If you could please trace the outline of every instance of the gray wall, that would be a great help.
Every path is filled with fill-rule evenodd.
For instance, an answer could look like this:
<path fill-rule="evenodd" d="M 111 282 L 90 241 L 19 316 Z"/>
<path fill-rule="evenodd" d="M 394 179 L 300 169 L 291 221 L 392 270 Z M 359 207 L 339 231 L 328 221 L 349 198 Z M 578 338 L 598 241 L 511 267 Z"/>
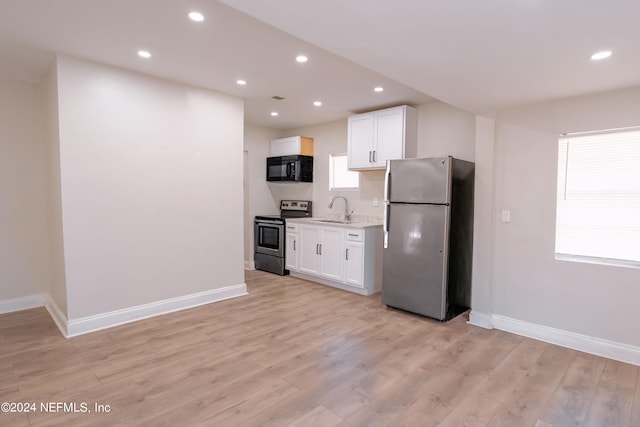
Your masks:
<path fill-rule="evenodd" d="M 44 200 L 44 154 L 41 129 L 41 115 L 38 85 L 10 80 L 0 80 L 0 301 L 25 297 L 42 292 L 47 283 Z"/>
<path fill-rule="evenodd" d="M 242 176 L 243 166 L 243 100 L 194 87 L 182 85 L 103 65 L 60 56 L 58 60 L 58 105 L 60 124 L 60 151 L 64 252 L 69 320 L 244 283 L 243 264 Z"/>
<path fill-rule="evenodd" d="M 0 306 L 16 306 L 10 300 L 47 294 L 69 321 L 243 284 L 243 237 L 244 231 L 242 189 L 244 115 L 242 99 L 60 55 L 40 84 L 0 80 Z"/>
<path fill-rule="evenodd" d="M 585 335 L 640 347 L 640 324 L 637 320 L 637 303 L 640 299 L 640 269 L 561 261 L 554 260 L 556 187 L 558 139 L 559 133 L 595 130 L 640 125 L 640 87 L 554 101 L 501 111 L 496 115 L 494 169 L 495 183 L 493 228 L 492 305 L 495 314 Z M 511 223 L 500 223 L 499 213 L 503 208 L 511 211 Z"/>

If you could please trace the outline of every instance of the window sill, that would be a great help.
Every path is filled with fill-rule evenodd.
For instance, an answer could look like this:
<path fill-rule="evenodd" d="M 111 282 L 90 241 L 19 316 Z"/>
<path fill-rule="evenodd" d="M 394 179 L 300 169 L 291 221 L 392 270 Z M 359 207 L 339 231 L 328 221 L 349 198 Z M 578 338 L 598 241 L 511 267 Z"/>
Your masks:
<path fill-rule="evenodd" d="M 609 266 L 631 268 L 640 268 L 640 262 L 636 261 L 605 258 L 594 257 L 556 253 L 555 255 L 555 259 L 561 261 L 579 262 L 583 263 L 594 264 Z"/>

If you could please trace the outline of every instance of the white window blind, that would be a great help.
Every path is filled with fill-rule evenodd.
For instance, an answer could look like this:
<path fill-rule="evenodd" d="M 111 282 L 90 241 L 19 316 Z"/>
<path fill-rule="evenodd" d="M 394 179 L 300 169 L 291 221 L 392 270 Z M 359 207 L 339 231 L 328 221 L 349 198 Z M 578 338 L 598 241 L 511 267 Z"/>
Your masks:
<path fill-rule="evenodd" d="M 614 131 L 563 137 L 559 138 L 556 234 L 556 257 L 560 259 L 572 259 L 593 262 L 640 266 L 640 130 Z"/>
<path fill-rule="evenodd" d="M 330 190 L 339 189 L 354 189 L 359 187 L 359 173 L 348 169 L 347 156 L 346 154 L 339 154 L 337 155 L 331 154 L 329 160 L 330 172 L 329 170 L 330 184 Z"/>

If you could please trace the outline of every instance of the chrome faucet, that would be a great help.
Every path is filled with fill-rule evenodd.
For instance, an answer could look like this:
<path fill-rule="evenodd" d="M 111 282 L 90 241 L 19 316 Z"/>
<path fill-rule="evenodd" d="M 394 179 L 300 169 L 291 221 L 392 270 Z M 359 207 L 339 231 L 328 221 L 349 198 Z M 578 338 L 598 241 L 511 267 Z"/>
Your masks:
<path fill-rule="evenodd" d="M 354 212 L 349 213 L 348 206 L 348 201 L 346 197 L 338 195 L 339 196 L 334 196 L 330 202 L 328 208 L 332 208 L 334 203 L 336 199 L 340 199 L 339 198 L 344 200 L 345 207 L 344 220 L 346 221 L 350 221 L 351 219 L 351 214 Z"/>

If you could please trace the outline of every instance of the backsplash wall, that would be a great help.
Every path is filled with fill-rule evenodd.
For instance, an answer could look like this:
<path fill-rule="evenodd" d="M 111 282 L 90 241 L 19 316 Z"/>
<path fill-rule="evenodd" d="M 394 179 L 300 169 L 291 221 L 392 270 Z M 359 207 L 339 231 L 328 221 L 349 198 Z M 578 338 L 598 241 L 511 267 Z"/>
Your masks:
<path fill-rule="evenodd" d="M 280 135 L 282 137 L 300 135 L 314 138 L 314 182 L 310 184 L 269 184 L 270 189 L 274 197 L 281 199 L 292 198 L 309 199 L 313 201 L 313 216 L 330 216 L 344 213 L 344 206 L 342 201 L 336 203 L 333 209 L 327 208 L 332 196 L 341 195 L 349 199 L 349 209 L 354 211 L 354 215 L 368 219 L 381 218 L 383 202 L 384 171 L 369 171 L 360 173 L 360 188 L 355 190 L 329 191 L 329 154 L 347 154 L 347 119 L 337 121 L 314 126 L 287 130 Z M 379 207 L 374 207 L 372 201 L 375 196 L 379 199 Z"/>
<path fill-rule="evenodd" d="M 344 212 L 342 202 L 337 202 L 333 209 L 328 208 L 329 202 L 334 195 L 341 195 L 347 198 L 356 218 L 380 221 L 383 214 L 384 190 L 384 170 L 360 172 L 360 188 L 357 190 L 329 191 L 329 154 L 347 153 L 347 119 L 318 125 L 292 129 L 282 132 L 279 137 L 300 135 L 314 138 L 314 184 L 269 184 L 273 197 L 277 200 L 289 198 L 310 199 L 314 204 L 314 216 L 333 216 Z M 439 101 L 418 105 L 418 157 L 426 157 L 451 155 L 464 160 L 474 161 L 475 149 L 475 115 Z M 378 207 L 373 206 L 373 198 L 378 198 Z"/>

